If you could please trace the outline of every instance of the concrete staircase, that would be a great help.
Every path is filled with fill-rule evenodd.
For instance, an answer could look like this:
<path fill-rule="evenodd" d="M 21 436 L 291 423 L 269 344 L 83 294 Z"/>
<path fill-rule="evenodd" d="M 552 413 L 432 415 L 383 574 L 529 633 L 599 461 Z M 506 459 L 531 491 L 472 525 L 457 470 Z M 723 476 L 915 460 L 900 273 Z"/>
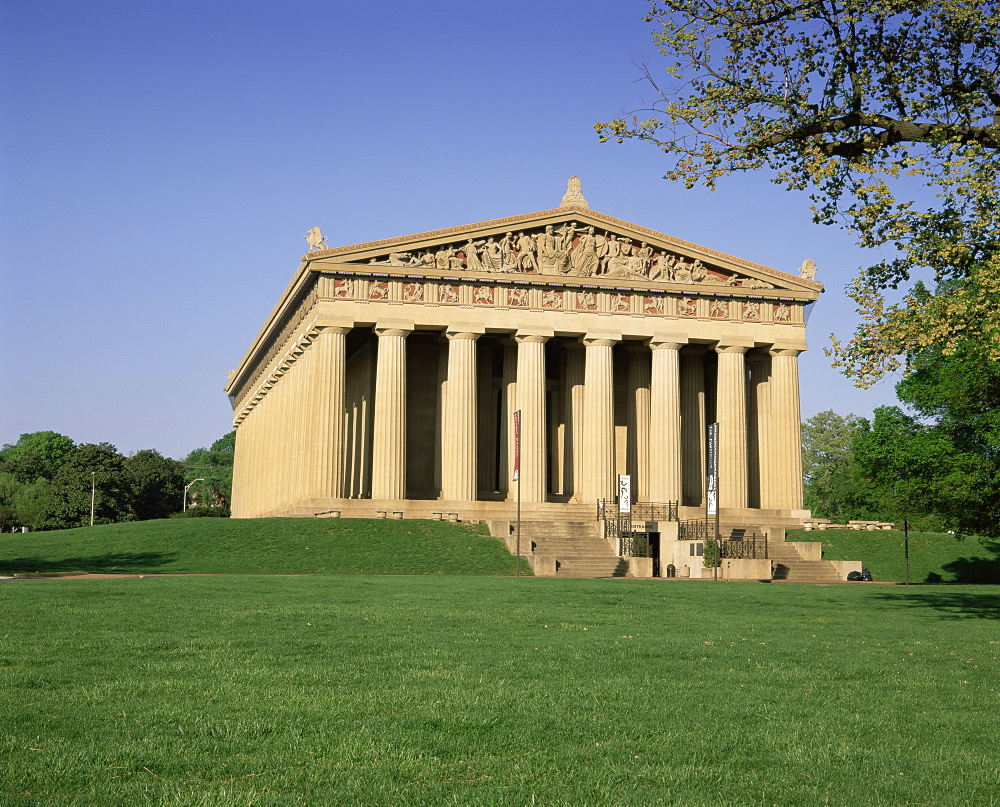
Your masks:
<path fill-rule="evenodd" d="M 773 576 L 774 581 L 783 581 L 803 583 L 831 583 L 844 582 L 836 566 L 832 561 L 814 560 L 804 560 L 793 544 L 773 542 L 768 544 L 768 557 L 772 560 Z"/>
<path fill-rule="evenodd" d="M 523 554 L 548 555 L 556 557 L 556 576 L 568 578 L 601 578 L 629 576 L 627 561 L 614 554 L 607 542 L 599 534 L 599 523 L 592 519 L 585 520 L 563 521 L 522 521 L 521 533 L 522 549 Z"/>

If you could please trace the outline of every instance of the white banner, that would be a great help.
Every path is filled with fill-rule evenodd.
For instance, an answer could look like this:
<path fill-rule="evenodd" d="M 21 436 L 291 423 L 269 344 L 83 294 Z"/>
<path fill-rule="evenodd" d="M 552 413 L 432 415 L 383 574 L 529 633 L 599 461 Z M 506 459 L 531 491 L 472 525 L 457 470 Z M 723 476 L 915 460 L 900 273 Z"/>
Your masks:
<path fill-rule="evenodd" d="M 631 509 L 631 475 L 619 475 L 619 513 L 628 513 Z"/>

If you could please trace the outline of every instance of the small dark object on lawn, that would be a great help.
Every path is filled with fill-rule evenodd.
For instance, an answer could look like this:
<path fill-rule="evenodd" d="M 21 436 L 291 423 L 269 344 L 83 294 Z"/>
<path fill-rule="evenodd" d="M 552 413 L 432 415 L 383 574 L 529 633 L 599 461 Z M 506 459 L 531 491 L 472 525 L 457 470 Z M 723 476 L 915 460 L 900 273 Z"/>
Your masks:
<path fill-rule="evenodd" d="M 873 579 L 869 569 L 866 568 L 861 571 L 861 577 L 862 581 L 869 582 L 873 582 Z"/>
<path fill-rule="evenodd" d="M 852 582 L 859 581 L 863 579 L 861 572 L 855 571 L 850 571 L 847 576 L 847 580 Z"/>

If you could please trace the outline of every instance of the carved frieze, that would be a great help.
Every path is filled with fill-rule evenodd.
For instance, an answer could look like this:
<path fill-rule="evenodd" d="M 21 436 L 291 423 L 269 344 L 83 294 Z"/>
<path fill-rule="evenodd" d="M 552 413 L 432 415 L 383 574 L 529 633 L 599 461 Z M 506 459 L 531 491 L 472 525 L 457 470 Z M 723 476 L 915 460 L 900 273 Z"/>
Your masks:
<path fill-rule="evenodd" d="M 377 277 L 332 277 L 330 287 L 334 298 L 366 300 L 374 302 L 396 300 L 408 303 L 431 303 L 482 306 L 502 306 L 560 311 L 601 312 L 623 315 L 666 316 L 759 322 L 790 323 L 794 321 L 792 307 L 788 302 L 763 300 L 708 294 L 681 296 L 672 293 L 624 288 L 576 287 L 564 288 L 537 283 L 521 284 L 505 281 L 498 286 L 482 282 L 458 280 L 451 282 L 433 277 L 427 282 L 414 279 L 388 281 Z"/>

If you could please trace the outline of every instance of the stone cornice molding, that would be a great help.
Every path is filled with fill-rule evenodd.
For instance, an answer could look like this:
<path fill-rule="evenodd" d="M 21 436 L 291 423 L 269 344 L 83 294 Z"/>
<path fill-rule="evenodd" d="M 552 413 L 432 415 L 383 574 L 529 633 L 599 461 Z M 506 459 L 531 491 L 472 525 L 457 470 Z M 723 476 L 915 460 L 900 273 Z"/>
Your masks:
<path fill-rule="evenodd" d="M 577 206 L 568 206 L 470 224 L 310 252 L 301 257 L 304 264 L 360 254 L 389 251 L 392 247 L 415 244 L 437 245 L 447 243 L 467 234 L 499 235 L 508 229 L 527 226 L 538 226 L 573 221 L 584 226 L 591 225 L 614 230 L 640 241 L 653 242 L 675 250 L 748 270 L 753 274 L 762 274 L 784 282 L 790 282 L 819 294 L 824 287 L 821 283 L 794 275 L 638 225 L 590 209 Z"/>

